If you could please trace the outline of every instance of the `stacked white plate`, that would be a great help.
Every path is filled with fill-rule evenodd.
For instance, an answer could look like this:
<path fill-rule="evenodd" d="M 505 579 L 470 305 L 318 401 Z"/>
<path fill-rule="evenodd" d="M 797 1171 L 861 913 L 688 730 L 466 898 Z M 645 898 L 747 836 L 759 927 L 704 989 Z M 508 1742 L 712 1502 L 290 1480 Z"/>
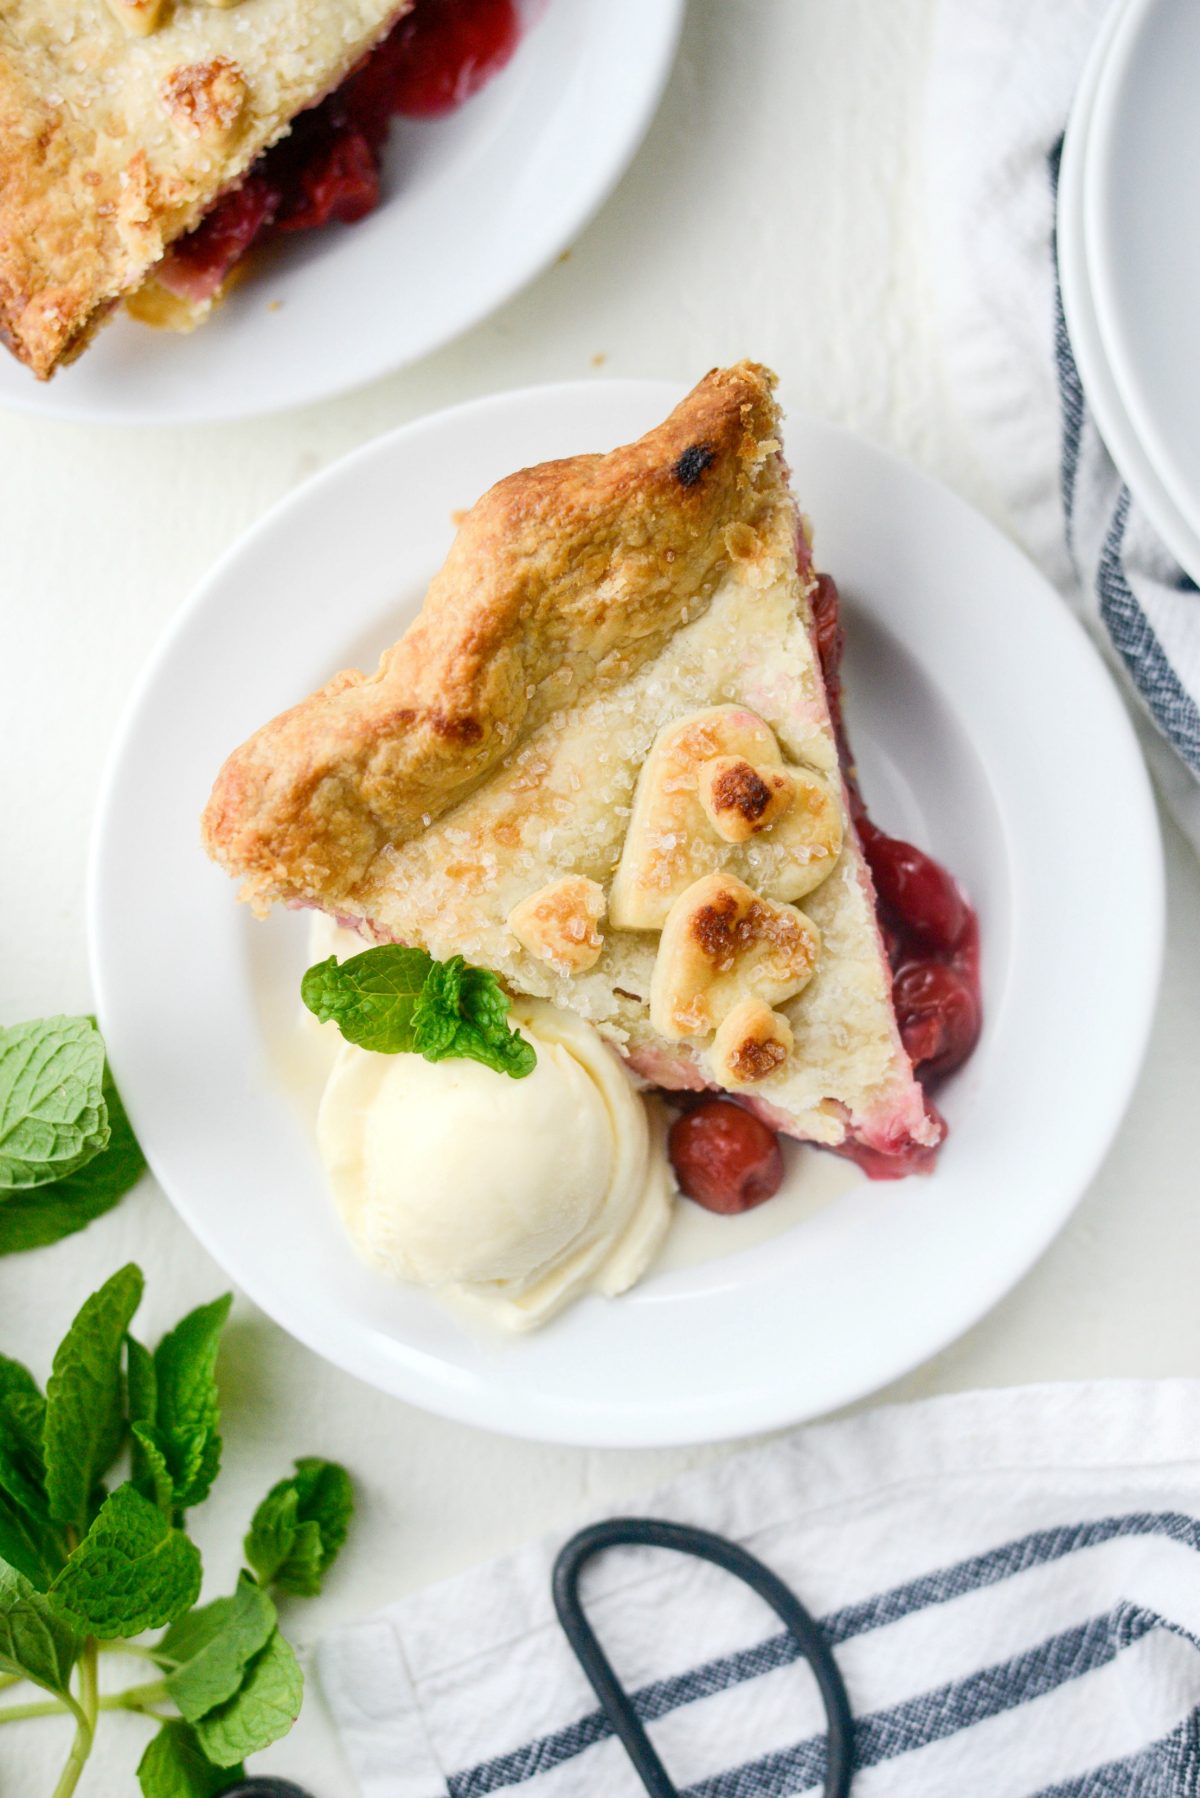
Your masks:
<path fill-rule="evenodd" d="M 1061 168 L 1057 216 L 1060 275 L 1068 331 L 1088 402 L 1103 439 L 1131 491 L 1173 555 L 1192 578 L 1200 582 L 1200 3 L 1196 0 L 1117 0 L 1096 44 L 1072 109 Z"/>

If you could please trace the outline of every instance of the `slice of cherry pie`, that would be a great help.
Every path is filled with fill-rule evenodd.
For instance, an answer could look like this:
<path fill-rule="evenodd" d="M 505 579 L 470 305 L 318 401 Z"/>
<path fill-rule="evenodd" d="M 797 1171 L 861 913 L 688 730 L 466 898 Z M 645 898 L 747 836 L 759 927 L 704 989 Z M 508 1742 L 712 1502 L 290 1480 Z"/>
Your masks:
<path fill-rule="evenodd" d="M 874 1175 L 927 1166 L 945 1130 L 914 1073 L 911 1053 L 941 1074 L 969 1053 L 979 1026 L 973 917 L 956 884 L 920 852 L 886 837 L 866 820 L 841 726 L 837 589 L 813 571 L 808 535 L 789 488 L 771 374 L 746 362 L 708 375 L 663 424 L 629 447 L 526 469 L 499 483 L 469 511 L 418 618 L 370 676 L 351 669 L 261 729 L 224 764 L 203 820 L 206 845 L 260 911 L 274 901 L 318 907 L 356 925 L 367 939 L 406 942 L 494 969 L 512 990 L 548 999 L 589 1019 L 648 1083 L 669 1090 L 724 1089 L 787 1133 L 856 1155 Z"/>
<path fill-rule="evenodd" d="M 0 338 L 42 378 L 76 356 L 122 299 L 145 322 L 187 330 L 206 317 L 255 248 L 272 236 L 362 218 L 379 201 L 381 153 L 393 112 L 433 116 L 469 97 L 508 60 L 517 42 L 520 21 L 512 0 L 70 0 L 9 0 L 0 10 Z"/>

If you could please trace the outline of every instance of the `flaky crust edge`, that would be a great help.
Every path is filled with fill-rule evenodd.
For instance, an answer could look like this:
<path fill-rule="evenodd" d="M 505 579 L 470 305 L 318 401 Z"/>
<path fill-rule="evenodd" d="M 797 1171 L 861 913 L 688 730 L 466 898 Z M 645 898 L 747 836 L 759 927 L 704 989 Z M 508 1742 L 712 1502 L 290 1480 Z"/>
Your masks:
<path fill-rule="evenodd" d="M 409 840 L 471 793 L 557 709 L 627 679 L 656 654 L 684 621 L 705 607 L 730 556 L 727 533 L 793 508 L 780 453 L 773 373 L 745 361 L 707 375 L 662 424 L 622 449 L 529 467 L 496 484 L 469 511 L 415 621 L 369 676 L 351 669 L 259 730 L 226 760 L 202 819 L 202 838 L 210 856 L 244 882 L 241 895 L 262 911 L 275 899 L 341 910 L 381 850 Z"/>
<path fill-rule="evenodd" d="M 79 185 L 87 131 L 79 132 L 31 86 L 14 56 L 0 48 L 0 341 L 42 381 L 81 354 L 124 297 L 138 287 L 172 242 L 193 228 L 225 193 L 241 184 L 261 153 L 287 133 L 296 115 L 334 89 L 409 8 L 413 0 L 395 0 L 391 10 L 363 36 L 348 45 L 319 88 L 295 91 L 285 116 L 256 118 L 212 179 L 196 185 L 174 177 L 156 178 L 131 143 L 129 161 L 114 161 L 93 185 L 90 166 L 84 172 L 89 186 Z"/>

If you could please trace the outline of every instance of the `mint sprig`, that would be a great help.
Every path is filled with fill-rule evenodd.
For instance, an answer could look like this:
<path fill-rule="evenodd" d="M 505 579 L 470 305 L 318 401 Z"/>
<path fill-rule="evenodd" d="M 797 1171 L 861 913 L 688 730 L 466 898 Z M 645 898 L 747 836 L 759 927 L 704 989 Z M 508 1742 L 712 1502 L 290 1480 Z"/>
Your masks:
<path fill-rule="evenodd" d="M 27 1368 L 0 1355 L 0 1686 L 27 1679 L 52 1696 L 32 1703 L 0 1701 L 0 1724 L 55 1712 L 75 1721 L 75 1736 L 55 1795 L 73 1792 L 91 1748 L 99 1717 L 98 1650 L 112 1642 L 146 1658 L 156 1677 L 119 1693 L 120 1709 L 143 1713 L 158 1728 L 137 1768 L 142 1798 L 214 1798 L 243 1778 L 243 1759 L 286 1734 L 301 1707 L 304 1678 L 281 1628 L 273 1593 L 315 1593 L 344 1541 L 354 1502 L 349 1476 L 336 1463 L 305 1457 L 271 1491 L 255 1513 L 246 1547 L 259 1575 L 242 1570 L 232 1596 L 200 1605 L 201 1558 L 185 1527 L 186 1511 L 206 1497 L 219 1468 L 220 1444 L 216 1364 L 229 1297 L 196 1308 L 150 1350 L 127 1334 L 143 1290 L 141 1271 L 130 1264 L 85 1301 L 56 1354 L 45 1397 Z M 133 1477 L 109 1490 L 107 1477 L 128 1437 Z M 167 1624 L 157 1642 L 130 1639 Z M 265 1517 L 271 1517 L 270 1556 L 263 1553 Z"/>
<path fill-rule="evenodd" d="M 515 1079 L 529 1075 L 536 1063 L 534 1045 L 507 1024 L 510 1001 L 493 972 L 468 965 L 460 955 L 439 963 L 422 949 L 382 944 L 340 963 L 332 956 L 308 969 L 301 982 L 302 1001 L 321 1022 L 335 1022 L 346 1040 L 375 1053 L 418 1053 L 431 1063 L 455 1057 L 472 1059 Z"/>

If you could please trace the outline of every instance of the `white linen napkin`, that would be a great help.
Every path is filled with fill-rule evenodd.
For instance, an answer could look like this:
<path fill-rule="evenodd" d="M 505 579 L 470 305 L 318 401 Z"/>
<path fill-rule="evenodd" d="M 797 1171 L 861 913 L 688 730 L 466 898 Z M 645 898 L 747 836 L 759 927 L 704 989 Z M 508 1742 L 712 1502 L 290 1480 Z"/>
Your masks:
<path fill-rule="evenodd" d="M 802 1431 L 689 1476 L 648 1502 L 645 1514 L 701 1525 L 744 1544 L 785 1579 L 820 1620 L 846 1679 L 857 1732 L 853 1798 L 1101 1798 L 1195 1798 L 1200 1789 L 1200 1381 L 1090 1383 L 968 1394 L 884 1409 Z M 319 1676 L 363 1798 L 634 1798 L 642 1789 L 554 1619 L 549 1576 L 560 1539 L 540 1542 L 332 1633 L 319 1647 Z M 814 1685 L 770 1609 L 731 1577 L 697 1561 L 649 1549 L 617 1549 L 590 1565 L 582 1589 L 589 1617 L 680 1791 L 690 1798 L 778 1798 L 822 1789 L 825 1723 Z"/>
<path fill-rule="evenodd" d="M 1086 404 L 1070 349 L 1058 291 L 1054 251 L 1054 208 L 1061 141 L 1076 85 L 1110 0 L 943 0 L 938 16 L 927 99 L 926 170 L 929 270 L 950 381 L 979 456 L 1027 549 L 1092 625 L 1137 703 L 1144 746 L 1165 797 L 1194 845 L 1200 851 L 1200 593 L 1157 538 L 1104 448 Z"/>

